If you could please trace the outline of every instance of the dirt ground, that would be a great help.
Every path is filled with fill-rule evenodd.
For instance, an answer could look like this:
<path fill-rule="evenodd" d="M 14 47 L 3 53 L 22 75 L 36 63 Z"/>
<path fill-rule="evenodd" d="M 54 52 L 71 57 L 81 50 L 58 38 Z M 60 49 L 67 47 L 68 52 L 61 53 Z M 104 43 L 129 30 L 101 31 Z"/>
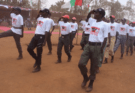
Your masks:
<path fill-rule="evenodd" d="M 64 51 L 64 49 L 62 53 L 62 63 L 60 64 L 54 64 L 57 60 L 57 51 L 58 35 L 52 35 L 52 39 L 53 47 L 52 55 L 47 55 L 48 51 L 48 49 L 46 45 L 43 49 L 42 60 L 41 71 L 37 73 L 32 73 L 33 68 L 34 60 L 28 53 L 27 50 L 27 46 L 31 40 L 34 34 L 24 34 L 24 38 L 21 39 L 21 43 L 23 51 L 23 59 L 19 61 L 15 59 L 18 57 L 18 52 L 16 48 L 14 40 L 12 37 L 2 38 L 0 40 L 0 89 L 0 93 L 85 93 L 85 89 L 81 89 L 81 85 L 83 78 L 78 68 L 78 64 L 82 51 L 80 46 L 76 45 L 71 53 L 72 55 L 72 61 L 69 63 L 65 61 L 67 61 L 67 57 Z M 134 61 L 135 54 L 132 56 L 125 56 L 124 54 L 124 59 L 121 60 L 119 59 L 120 55 L 120 51 L 119 49 L 116 53 L 114 63 L 110 63 L 110 58 L 108 64 L 104 64 L 100 69 L 100 73 L 98 74 L 94 83 L 94 87 L 92 92 L 90 93 L 135 93 L 135 59 Z M 79 36 L 78 43 L 78 45 L 81 39 L 81 36 Z M 90 65 L 88 63 L 87 67 L 89 68 Z M 74 40 L 74 43 L 76 43 L 76 40 Z"/>

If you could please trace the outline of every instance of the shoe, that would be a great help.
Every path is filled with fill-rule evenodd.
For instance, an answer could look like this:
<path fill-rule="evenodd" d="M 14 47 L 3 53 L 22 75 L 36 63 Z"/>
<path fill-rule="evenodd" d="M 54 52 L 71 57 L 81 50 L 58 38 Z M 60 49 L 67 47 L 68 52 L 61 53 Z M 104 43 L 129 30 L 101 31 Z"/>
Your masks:
<path fill-rule="evenodd" d="M 129 55 L 132 56 L 134 54 L 132 53 Z"/>
<path fill-rule="evenodd" d="M 104 64 L 108 63 L 107 58 L 104 59 L 106 60 L 102 63 Z"/>
<path fill-rule="evenodd" d="M 66 62 L 70 62 L 72 57 L 71 55 L 69 58 L 68 56 L 68 61 Z"/>
<path fill-rule="evenodd" d="M 61 60 L 59 60 L 55 63 L 57 64 L 61 63 Z"/>
<path fill-rule="evenodd" d="M 35 64 L 34 63 L 33 68 L 36 68 L 37 66 L 36 61 Z"/>
<path fill-rule="evenodd" d="M 92 87 L 88 87 L 86 90 L 86 92 L 91 92 L 93 88 Z"/>
<path fill-rule="evenodd" d="M 39 67 L 36 68 L 32 71 L 33 73 L 38 72 L 42 69 Z"/>
<path fill-rule="evenodd" d="M 84 79 L 81 85 L 82 88 L 84 88 L 89 80 L 89 78 L 85 79 Z"/>
<path fill-rule="evenodd" d="M 126 53 L 126 56 L 128 56 L 128 53 Z"/>
<path fill-rule="evenodd" d="M 120 59 L 123 59 L 123 55 L 122 53 Z"/>
<path fill-rule="evenodd" d="M 111 61 L 112 64 L 114 60 L 114 56 L 112 56 Z"/>
<path fill-rule="evenodd" d="M 53 52 L 48 52 L 49 53 L 46 55 L 51 55 L 52 53 Z"/>
<path fill-rule="evenodd" d="M 23 56 L 22 55 L 18 55 L 20 56 L 16 59 L 19 60 L 23 59 Z"/>

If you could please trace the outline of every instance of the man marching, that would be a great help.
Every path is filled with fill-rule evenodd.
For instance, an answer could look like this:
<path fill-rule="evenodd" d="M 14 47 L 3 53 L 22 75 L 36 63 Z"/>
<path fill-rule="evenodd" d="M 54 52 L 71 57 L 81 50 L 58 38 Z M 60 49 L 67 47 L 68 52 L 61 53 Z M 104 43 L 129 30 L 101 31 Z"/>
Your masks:
<path fill-rule="evenodd" d="M 105 23 L 105 22 L 102 21 L 102 19 L 105 15 L 105 11 L 101 8 L 98 9 L 94 11 L 91 11 L 91 13 L 94 13 L 94 17 L 97 21 L 92 24 L 91 23 L 91 27 L 89 39 L 88 43 L 85 45 L 84 50 L 81 56 L 78 66 L 84 79 L 81 86 L 82 87 L 84 88 L 89 80 L 90 80 L 90 82 L 86 91 L 87 92 L 88 92 L 92 91 L 93 87 L 93 84 L 96 77 L 96 71 L 98 66 L 99 60 L 100 62 L 101 55 L 103 52 L 104 47 L 105 47 L 108 35 L 108 29 Z M 86 66 L 90 58 L 91 62 L 90 75 L 89 78 L 87 74 L 87 70 Z"/>
<path fill-rule="evenodd" d="M 133 46 L 135 38 L 135 28 L 133 23 L 132 22 L 130 27 L 129 25 L 128 36 L 129 34 L 127 45 L 126 54 L 128 57 L 128 52 L 130 47 L 130 49 L 131 55 L 130 53 L 131 57 L 133 53 Z"/>
<path fill-rule="evenodd" d="M 117 30 L 119 35 L 117 37 L 116 43 L 114 47 L 114 54 L 116 52 L 120 44 L 121 44 L 121 55 L 120 59 L 124 58 L 123 57 L 125 45 L 127 39 L 128 37 L 128 33 L 127 35 L 129 27 L 126 23 L 126 19 L 124 18 L 120 21 L 122 21 L 122 24 L 119 24 L 118 29 L 119 30 Z M 113 62 L 114 58 L 114 56 L 113 54 L 111 61 Z"/>
<path fill-rule="evenodd" d="M 72 41 L 73 43 L 73 39 L 74 39 L 78 29 L 78 24 L 76 22 L 76 18 L 74 16 L 72 19 L 72 22 L 70 22 L 71 26 L 71 32 L 70 45 L 70 52 L 72 50 L 74 46 L 73 47 Z"/>
<path fill-rule="evenodd" d="M 46 31 L 47 31 L 48 37 L 47 37 L 47 40 L 44 41 L 47 41 L 48 49 L 49 49 L 48 55 L 51 55 L 52 54 L 52 43 L 51 43 L 51 36 L 53 31 L 54 31 L 55 27 L 54 21 L 50 18 L 51 17 L 51 13 L 49 13 L 48 19 L 47 19 L 47 27 L 46 27 Z M 50 31 L 51 28 L 53 29 Z M 53 28 L 52 27 L 53 27 Z"/>
<path fill-rule="evenodd" d="M 33 67 L 36 68 L 32 71 L 35 72 L 37 72 L 41 70 L 41 66 L 40 68 L 41 63 L 42 51 L 43 51 L 42 47 L 43 47 L 44 40 L 46 40 L 45 37 L 47 38 L 46 25 L 47 27 L 47 18 L 49 13 L 50 13 L 48 9 L 44 8 L 46 9 L 40 10 L 40 11 L 37 17 L 37 25 L 34 37 L 32 39 L 27 49 L 27 50 L 31 56 L 35 59 L 35 63 Z M 34 51 L 34 49 L 37 48 L 37 55 Z"/>
<path fill-rule="evenodd" d="M 19 57 L 16 59 L 19 60 L 23 58 L 22 54 L 22 50 L 20 42 L 20 38 L 24 37 L 23 36 L 24 27 L 23 29 L 24 22 L 23 24 L 23 18 L 21 14 L 21 9 L 18 7 L 14 7 L 12 10 L 10 15 L 12 19 L 12 28 L 9 30 L 5 32 L 1 33 L 0 34 L 0 38 L 6 37 L 13 36 L 14 39 L 19 53 Z"/>
<path fill-rule="evenodd" d="M 60 26 L 61 34 L 61 38 L 60 36 L 57 49 L 58 61 L 57 60 L 56 65 L 57 63 L 61 63 L 62 50 L 63 44 L 64 46 L 65 53 L 66 53 L 68 57 L 68 61 L 66 62 L 70 62 L 71 61 L 71 57 L 72 57 L 70 53 L 69 46 L 70 41 L 69 36 L 69 35 L 71 31 L 71 24 L 67 21 L 69 21 L 69 15 L 65 15 L 61 17 L 58 21 L 58 22 Z M 62 17 L 63 21 L 60 21 Z"/>
<path fill-rule="evenodd" d="M 110 54 L 112 56 L 113 55 L 113 51 L 115 42 L 117 29 L 118 25 L 119 24 L 115 23 L 115 16 L 113 15 L 109 17 L 111 18 L 110 19 L 111 23 L 109 23 L 109 31 L 111 40 L 110 45 L 110 46 L 106 48 L 105 57 L 104 65 L 106 63 L 108 63 L 108 58 Z M 108 42 L 109 44 L 109 39 Z M 111 62 L 113 62 L 112 60 Z"/>

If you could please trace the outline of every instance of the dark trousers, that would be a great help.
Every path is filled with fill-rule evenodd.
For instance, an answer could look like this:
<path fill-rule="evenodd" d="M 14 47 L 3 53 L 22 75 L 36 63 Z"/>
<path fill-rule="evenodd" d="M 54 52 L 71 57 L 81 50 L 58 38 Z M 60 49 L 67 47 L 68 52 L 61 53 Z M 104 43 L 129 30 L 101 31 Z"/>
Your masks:
<path fill-rule="evenodd" d="M 89 79 L 90 77 L 90 80 L 95 80 L 96 76 L 96 71 L 98 67 L 98 65 L 101 59 L 100 60 L 101 56 L 101 53 L 102 55 L 101 50 L 101 45 L 91 45 L 88 43 L 87 43 L 84 48 L 84 50 L 81 56 L 78 66 L 80 70 L 82 75 L 87 75 L 87 73 L 88 71 L 86 66 L 89 60 L 91 60 L 90 75 Z"/>
<path fill-rule="evenodd" d="M 7 31 L 2 33 L 0 33 L 0 38 L 6 37 L 13 36 L 14 39 L 18 50 L 19 54 L 22 55 L 22 50 L 20 42 L 20 35 L 14 33 L 10 30 Z"/>
<path fill-rule="evenodd" d="M 133 37 L 129 36 L 127 44 L 127 48 L 126 51 L 128 53 L 130 47 L 130 51 L 132 55 L 133 52 L 133 48 L 134 40 L 135 37 Z"/>
<path fill-rule="evenodd" d="M 43 49 L 42 49 L 45 37 L 45 35 L 35 35 L 32 39 L 27 49 L 27 50 L 32 57 L 36 60 L 36 63 L 39 67 L 41 65 L 41 61 L 42 53 Z M 37 46 L 37 55 L 34 51 L 34 50 Z"/>
<path fill-rule="evenodd" d="M 49 32 L 47 32 L 48 34 L 47 42 L 48 48 L 50 52 L 52 51 L 52 47 L 51 38 L 51 33 Z"/>
<path fill-rule="evenodd" d="M 73 47 L 73 44 L 72 44 L 74 37 L 75 39 L 76 31 L 74 31 L 71 33 L 70 40 L 70 48 Z"/>
<path fill-rule="evenodd" d="M 72 56 L 70 54 L 69 48 L 69 44 L 70 40 L 69 39 L 69 35 L 64 35 L 66 36 L 61 36 L 59 39 L 57 50 L 58 59 L 61 59 L 62 51 L 63 44 L 64 46 L 65 53 L 69 56 L 68 57 Z"/>

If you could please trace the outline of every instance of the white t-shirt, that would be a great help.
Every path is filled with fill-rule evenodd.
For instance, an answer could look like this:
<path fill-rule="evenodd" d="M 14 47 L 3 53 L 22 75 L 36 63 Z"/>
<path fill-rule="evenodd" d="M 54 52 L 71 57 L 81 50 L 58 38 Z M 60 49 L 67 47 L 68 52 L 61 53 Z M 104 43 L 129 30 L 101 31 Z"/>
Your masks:
<path fill-rule="evenodd" d="M 71 24 L 69 22 L 65 23 L 63 21 L 59 21 L 60 29 L 61 29 L 61 33 L 62 35 L 66 35 L 70 33 L 71 31 Z"/>
<path fill-rule="evenodd" d="M 24 24 L 23 21 L 23 17 L 19 14 L 17 15 L 13 13 L 10 14 L 10 15 L 12 19 L 12 26 L 16 27 L 20 27 Z M 11 30 L 15 33 L 21 35 L 22 35 L 22 29 L 16 29 L 12 27 Z"/>
<path fill-rule="evenodd" d="M 88 21 L 88 22 L 91 26 L 95 21 L 96 23 L 96 19 L 93 19 L 91 16 Z"/>
<path fill-rule="evenodd" d="M 128 30 L 129 36 L 134 37 L 135 37 L 135 27 L 131 27 L 130 25 Z"/>
<path fill-rule="evenodd" d="M 46 32 L 49 32 L 52 26 L 55 26 L 55 24 L 53 20 L 49 18 L 47 18 L 47 22 L 46 26 L 47 24 L 46 28 Z"/>
<path fill-rule="evenodd" d="M 117 23 L 109 23 L 109 30 L 110 36 L 116 36 L 117 29 L 118 25 Z"/>
<path fill-rule="evenodd" d="M 100 21 L 102 22 L 95 22 L 91 25 L 91 29 L 89 39 L 90 42 L 101 42 L 102 44 L 102 42 L 105 40 L 103 39 L 108 37 L 108 28 L 105 23 L 106 22 Z"/>
<path fill-rule="evenodd" d="M 78 24 L 76 23 L 71 22 L 70 25 L 71 23 L 71 32 L 74 31 L 78 30 Z"/>
<path fill-rule="evenodd" d="M 46 28 L 47 24 L 46 26 L 47 22 L 47 18 L 39 17 L 37 20 L 37 28 L 36 26 L 35 34 L 45 35 Z"/>
<path fill-rule="evenodd" d="M 84 29 L 85 29 L 84 32 L 86 34 L 90 34 L 91 28 L 90 24 L 87 22 Z"/>
<path fill-rule="evenodd" d="M 119 24 L 118 27 L 117 31 L 119 32 L 119 35 L 126 35 L 128 32 L 129 26 L 127 24 L 123 25 L 124 24 Z"/>
<path fill-rule="evenodd" d="M 85 31 L 85 26 L 87 22 L 85 21 L 81 21 L 79 22 L 83 25 L 82 26 L 83 31 Z"/>

